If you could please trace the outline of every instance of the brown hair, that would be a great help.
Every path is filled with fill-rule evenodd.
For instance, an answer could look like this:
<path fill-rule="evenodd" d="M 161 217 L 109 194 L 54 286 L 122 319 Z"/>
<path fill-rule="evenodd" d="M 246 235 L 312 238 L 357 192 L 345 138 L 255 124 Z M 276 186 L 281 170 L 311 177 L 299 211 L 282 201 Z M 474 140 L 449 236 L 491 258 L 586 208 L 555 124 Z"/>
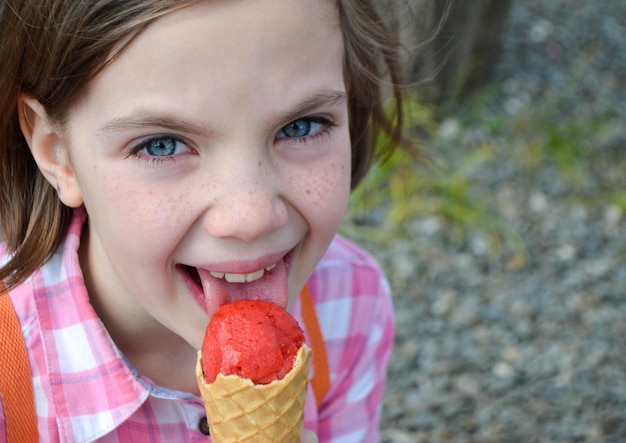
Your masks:
<path fill-rule="evenodd" d="M 23 281 L 46 261 L 63 239 L 71 217 L 71 209 L 61 203 L 51 185 L 45 180 L 33 160 L 19 126 L 17 104 L 18 95 L 22 91 L 40 102 L 52 120 L 62 125 L 68 110 L 91 80 L 114 56 L 113 52 L 123 40 L 128 44 L 139 32 L 159 17 L 198 1 L 190 0 L 99 0 L 89 1 L 67 0 L 0 0 L 0 150 L 0 233 L 13 256 L 0 271 L 0 277 L 10 288 Z M 345 70 L 349 96 L 350 130 L 352 141 L 352 188 L 356 187 L 374 162 L 388 155 L 395 145 L 401 143 L 402 115 L 402 70 L 399 44 L 380 13 L 382 0 L 336 0 L 345 47 Z M 380 131 L 386 132 L 391 143 L 383 147 L 377 146 L 376 134 Z M 386 110 L 383 96 L 389 90 L 394 107 L 391 113 Z"/>

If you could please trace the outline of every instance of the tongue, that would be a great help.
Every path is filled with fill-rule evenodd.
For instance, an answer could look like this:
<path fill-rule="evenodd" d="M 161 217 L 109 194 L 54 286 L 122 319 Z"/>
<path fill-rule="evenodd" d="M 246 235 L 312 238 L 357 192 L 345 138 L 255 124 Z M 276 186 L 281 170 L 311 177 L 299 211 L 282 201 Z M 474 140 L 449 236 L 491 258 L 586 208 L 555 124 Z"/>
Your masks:
<path fill-rule="evenodd" d="M 266 271 L 263 277 L 257 281 L 244 283 L 228 283 L 225 278 L 218 279 L 210 275 L 208 271 L 200 269 L 198 271 L 202 284 L 208 314 L 211 316 L 221 305 L 238 300 L 261 300 L 273 303 L 285 309 L 288 301 L 288 295 L 287 274 L 284 261 L 280 261 L 272 271 Z"/>

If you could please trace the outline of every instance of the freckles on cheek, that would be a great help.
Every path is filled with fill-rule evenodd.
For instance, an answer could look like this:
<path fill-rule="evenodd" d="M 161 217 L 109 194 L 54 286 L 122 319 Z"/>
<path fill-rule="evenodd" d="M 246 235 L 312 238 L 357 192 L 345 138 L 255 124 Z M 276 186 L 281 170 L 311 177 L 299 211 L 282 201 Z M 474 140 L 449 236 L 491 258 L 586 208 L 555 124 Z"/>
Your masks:
<path fill-rule="evenodd" d="M 350 189 L 350 175 L 349 170 L 346 165 L 333 162 L 323 168 L 308 168 L 305 175 L 307 179 L 301 183 L 300 193 L 303 193 L 312 206 L 322 209 L 330 209 L 341 210 L 345 206 L 347 207 Z"/>
<path fill-rule="evenodd" d="M 150 191 L 137 200 L 135 206 L 130 208 L 138 224 L 149 230 L 160 232 L 172 230 L 185 222 L 185 214 L 191 214 L 191 206 L 184 195 L 164 195 L 158 192 Z"/>
<path fill-rule="evenodd" d="M 180 192 L 173 193 L 158 187 L 139 188 L 128 183 L 118 176 L 110 175 L 106 181 L 106 189 L 103 185 L 104 197 L 108 202 L 106 211 L 131 229 L 140 229 L 145 233 L 162 231 L 170 229 L 184 222 L 184 214 L 189 213 L 191 207 L 184 193 Z"/>

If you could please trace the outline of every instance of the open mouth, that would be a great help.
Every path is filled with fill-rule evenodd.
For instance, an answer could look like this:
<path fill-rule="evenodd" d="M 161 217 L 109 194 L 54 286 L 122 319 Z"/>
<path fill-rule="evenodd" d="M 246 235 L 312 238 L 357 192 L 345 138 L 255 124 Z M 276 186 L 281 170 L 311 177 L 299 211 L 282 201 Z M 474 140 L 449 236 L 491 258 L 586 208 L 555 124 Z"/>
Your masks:
<path fill-rule="evenodd" d="M 270 301 L 286 309 L 289 297 L 288 290 L 288 277 L 291 252 L 285 255 L 277 256 L 277 262 L 252 272 L 240 273 L 213 271 L 188 265 L 181 264 L 177 265 L 178 270 L 182 273 L 189 289 L 198 302 L 210 315 L 221 305 L 232 301 L 245 299 Z"/>

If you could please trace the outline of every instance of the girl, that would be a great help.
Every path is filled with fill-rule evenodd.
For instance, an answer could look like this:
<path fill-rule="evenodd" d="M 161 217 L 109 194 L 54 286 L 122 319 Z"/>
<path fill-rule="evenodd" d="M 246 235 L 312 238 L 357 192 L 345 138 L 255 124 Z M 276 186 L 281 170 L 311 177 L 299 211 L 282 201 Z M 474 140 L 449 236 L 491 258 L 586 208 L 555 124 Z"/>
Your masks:
<path fill-rule="evenodd" d="M 311 375 L 323 381 L 308 393 L 304 425 L 323 441 L 377 441 L 386 365 L 393 341 L 392 307 L 384 277 L 372 257 L 336 234 L 347 209 L 350 190 L 358 184 L 374 160 L 389 153 L 374 146 L 375 134 L 384 129 L 393 141 L 400 141 L 400 113 L 389 119 L 382 106 L 383 78 L 390 79 L 397 110 L 402 108 L 397 44 L 376 12 L 381 0 L 242 0 L 186 1 L 164 0 L 3 0 L 0 4 L 0 110 L 0 217 L 4 241 L 0 274 L 19 319 L 32 374 L 39 438 L 43 441 L 202 441 L 209 432 L 194 375 L 195 359 L 208 321 L 220 305 L 236 299 L 259 298 L 287 308 L 302 322 L 301 291 L 311 301 L 324 345 L 317 355 Z M 0 435 L 4 436 L 7 421 L 0 401 Z M 317 333 L 306 328 L 307 341 Z"/>

